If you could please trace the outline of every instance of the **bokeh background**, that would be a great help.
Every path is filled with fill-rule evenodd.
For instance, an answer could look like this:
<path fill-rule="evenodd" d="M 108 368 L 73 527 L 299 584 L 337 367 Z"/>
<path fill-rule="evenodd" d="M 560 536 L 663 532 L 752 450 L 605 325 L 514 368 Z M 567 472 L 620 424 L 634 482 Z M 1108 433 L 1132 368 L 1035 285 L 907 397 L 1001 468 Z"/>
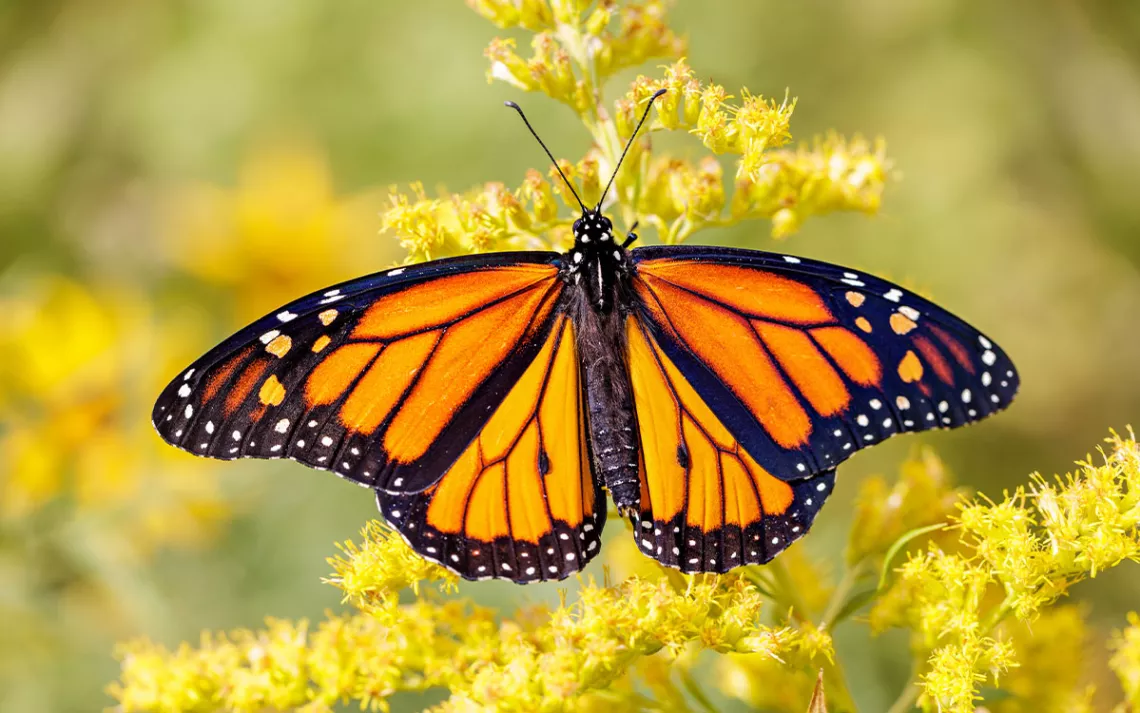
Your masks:
<path fill-rule="evenodd" d="M 287 462 L 209 463 L 164 448 L 147 423 L 152 399 L 177 370 L 238 326 L 294 296 L 401 260 L 398 242 L 377 232 L 389 184 L 417 180 L 458 190 L 492 179 L 515 185 L 543 156 L 501 100 L 518 99 L 559 155 L 576 159 L 588 143 L 573 114 L 545 98 L 486 83 L 482 48 L 498 32 L 456 0 L 166 0 L 9 0 L 0 7 L 0 711 L 93 710 L 111 704 L 102 687 L 116 675 L 113 642 L 140 633 L 172 645 L 206 630 L 258 625 L 264 616 L 313 617 L 339 605 L 336 590 L 320 583 L 335 541 L 351 538 L 374 512 L 372 497 L 350 485 Z M 853 458 L 806 547 L 821 556 L 842 550 L 857 481 L 870 473 L 891 473 L 917 442 L 934 445 L 960 481 L 996 495 L 1034 472 L 1063 472 L 1107 434 L 1140 416 L 1140 6 L 1128 0 L 925 0 L 916 3 L 881 0 L 680 0 L 672 24 L 690 39 L 689 60 L 701 79 L 801 100 L 791 127 L 798 140 L 829 130 L 885 137 L 897 172 L 879 217 L 843 216 L 816 219 L 778 248 L 849 265 L 917 287 L 1000 340 L 1022 370 L 1023 392 L 1011 411 L 974 428 L 896 440 Z M 840 633 L 837 642 L 863 709 L 882 710 L 908 676 L 904 641 Z M 1126 565 L 1075 589 L 1098 636 L 1123 624 L 1123 613 L 1140 601 L 1140 571 Z M 482 604 L 551 600 L 558 588 L 485 583 L 463 588 Z M 701 242 L 772 248 L 764 225 L 698 235 Z"/>

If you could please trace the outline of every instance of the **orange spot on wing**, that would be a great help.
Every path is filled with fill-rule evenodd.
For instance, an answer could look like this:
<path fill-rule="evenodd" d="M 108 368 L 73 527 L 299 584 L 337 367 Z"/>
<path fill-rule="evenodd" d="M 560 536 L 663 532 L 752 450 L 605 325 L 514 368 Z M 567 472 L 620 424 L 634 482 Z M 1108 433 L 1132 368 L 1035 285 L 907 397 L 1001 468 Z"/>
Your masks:
<path fill-rule="evenodd" d="M 544 289 L 531 289 L 495 304 L 447 328 L 416 384 L 393 419 L 384 436 L 384 446 L 392 461 L 410 463 L 424 455 L 458 410 L 521 342 L 531 338 L 537 326 L 545 322 L 553 305 L 553 294 Z"/>
<path fill-rule="evenodd" d="M 468 499 L 476 479 L 481 471 L 477 448 L 468 448 L 439 481 L 429 504 L 426 518 L 429 525 L 444 533 L 459 533 L 463 528 Z"/>
<path fill-rule="evenodd" d="M 338 310 L 329 308 L 319 313 L 318 318 L 322 323 L 323 325 L 327 326 L 333 322 L 339 314 Z"/>
<path fill-rule="evenodd" d="M 519 265 L 486 269 L 437 278 L 381 297 L 368 308 L 355 327 L 352 337 L 385 339 L 449 324 L 493 302 L 520 291 L 539 291 L 553 281 L 557 274 L 557 268 L 551 265 Z"/>
<path fill-rule="evenodd" d="M 492 461 L 505 458 L 527 424 L 535 418 L 545 382 L 560 332 L 555 331 L 546 341 L 531 364 L 522 375 L 493 414 L 484 429 L 480 438 L 485 460 Z M 565 322 L 565 318 L 560 318 L 556 330 Z M 561 394 L 551 393 L 551 397 L 558 398 Z"/>
<path fill-rule="evenodd" d="M 852 332 L 842 327 L 824 327 L 811 330 L 811 334 L 846 374 L 855 382 L 865 386 L 878 385 L 881 380 L 881 366 L 877 357 L 870 347 Z"/>
<path fill-rule="evenodd" d="M 919 381 L 925 373 L 921 362 L 912 350 L 908 350 L 900 362 L 898 368 L 898 373 L 901 379 L 907 383 L 913 383 Z"/>
<path fill-rule="evenodd" d="M 262 385 L 259 391 L 259 399 L 262 404 L 268 406 L 277 406 L 281 404 L 285 398 L 286 390 L 275 375 L 270 375 Z"/>
<path fill-rule="evenodd" d="M 858 309 L 865 301 L 865 295 L 861 293 L 853 291 L 848 291 L 845 295 L 847 302 Z"/>
<path fill-rule="evenodd" d="M 890 324 L 894 332 L 899 335 L 905 335 L 912 331 L 917 327 L 917 323 L 900 313 L 896 312 L 891 314 L 890 320 Z"/>
<path fill-rule="evenodd" d="M 953 387 L 954 382 L 953 372 L 949 364 L 935 345 L 924 336 L 918 335 L 913 338 L 914 343 L 927 363 L 933 370 L 936 376 L 944 383 Z"/>
<path fill-rule="evenodd" d="M 325 349 L 331 342 L 331 338 L 326 335 L 322 335 L 314 342 L 311 349 L 313 353 L 319 353 Z"/>
<path fill-rule="evenodd" d="M 816 411 L 825 416 L 829 416 L 839 412 L 849 404 L 850 396 L 842 379 L 809 337 L 801 330 L 771 323 L 753 322 L 754 326 L 767 347 L 792 381 Z"/>
<path fill-rule="evenodd" d="M 252 362 L 244 369 L 228 392 L 223 408 L 223 412 L 227 417 L 237 410 L 246 399 L 252 391 L 255 385 L 269 365 L 268 359 L 259 359 Z"/>
<path fill-rule="evenodd" d="M 465 525 L 465 536 L 491 543 L 497 537 L 510 535 L 510 530 L 507 520 L 507 508 L 505 482 L 505 465 L 501 463 L 487 467 L 478 479 L 471 493 L 467 511 L 467 519 Z"/>
<path fill-rule="evenodd" d="M 377 344 L 348 344 L 340 347 L 323 359 L 311 372 L 305 384 L 304 393 L 309 406 L 323 405 L 335 402 L 368 365 L 380 350 L 381 346 Z"/>
<path fill-rule="evenodd" d="M 927 327 L 935 336 L 950 352 L 953 357 L 966 371 L 972 375 L 976 373 L 976 367 L 968 351 L 960 342 L 947 332 L 936 325 L 928 322 Z"/>
<path fill-rule="evenodd" d="M 818 293 L 808 286 L 789 278 L 765 271 L 741 266 L 705 263 L 688 260 L 674 260 L 665 258 L 643 262 L 638 265 L 638 273 L 647 280 L 655 291 L 665 281 L 712 299 L 746 315 L 801 324 L 816 324 L 835 321 Z"/>
<path fill-rule="evenodd" d="M 663 281 L 651 277 L 652 287 L 667 312 L 669 323 L 676 331 L 677 336 L 705 363 L 749 410 L 777 443 L 786 449 L 805 444 L 812 428 L 811 420 L 774 365 L 748 321 L 736 314 Z"/>
<path fill-rule="evenodd" d="M 861 330 L 866 333 L 871 333 L 873 330 L 871 323 L 865 317 L 861 316 L 855 319 L 856 326 Z"/>
<path fill-rule="evenodd" d="M 430 354 L 439 337 L 438 332 L 427 332 L 394 342 L 383 349 L 354 388 L 341 409 L 340 420 L 347 428 L 365 434 L 371 434 L 385 419 L 410 385 Z"/>
<path fill-rule="evenodd" d="M 268 343 L 265 348 L 267 352 L 279 358 L 283 357 L 288 353 L 292 346 L 292 339 L 287 335 L 281 334 Z"/>

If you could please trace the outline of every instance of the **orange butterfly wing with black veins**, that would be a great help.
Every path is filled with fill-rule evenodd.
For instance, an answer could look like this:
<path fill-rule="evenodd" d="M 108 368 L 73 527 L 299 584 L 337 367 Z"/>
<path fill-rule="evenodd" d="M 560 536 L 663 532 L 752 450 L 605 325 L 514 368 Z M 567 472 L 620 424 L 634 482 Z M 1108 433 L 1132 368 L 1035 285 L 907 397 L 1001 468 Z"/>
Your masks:
<path fill-rule="evenodd" d="M 1018 377 L 1008 357 L 985 336 L 941 308 L 893 284 L 826 263 L 756 251 L 694 247 L 650 247 L 631 251 L 637 267 L 633 285 L 639 303 L 629 330 L 630 369 L 643 454 L 643 483 L 640 509 L 632 514 L 642 550 L 669 564 L 693 571 L 722 571 L 742 561 L 766 561 L 803 534 L 831 488 L 834 468 L 860 449 L 898 433 L 961 426 L 1007 407 L 1017 391 Z M 770 538 L 765 527 L 778 522 Z"/>
<path fill-rule="evenodd" d="M 155 405 L 152 419 L 163 439 L 194 454 L 226 459 L 243 457 L 289 458 L 369 486 L 395 492 L 415 492 L 430 487 L 454 464 L 547 342 L 555 321 L 555 306 L 564 288 L 553 253 L 509 253 L 448 260 L 383 272 L 302 298 L 252 324 L 200 359 L 166 388 Z"/>
<path fill-rule="evenodd" d="M 833 485 L 834 470 L 788 482 L 770 473 L 751 456 L 666 354 L 644 324 L 632 316 L 627 321 L 629 362 L 641 450 L 641 490 L 639 508 L 631 514 L 639 549 L 665 564 L 689 572 L 724 572 L 741 565 L 767 562 L 806 532 Z"/>
<path fill-rule="evenodd" d="M 403 494 L 377 492 L 378 505 L 385 517 L 419 553 L 469 578 L 506 578 L 521 582 L 562 579 L 580 570 L 597 554 L 606 515 L 606 501 L 595 479 L 586 442 L 580 367 L 573 325 L 568 317 L 559 313 L 539 352 L 478 434 L 438 482 L 423 492 Z"/>

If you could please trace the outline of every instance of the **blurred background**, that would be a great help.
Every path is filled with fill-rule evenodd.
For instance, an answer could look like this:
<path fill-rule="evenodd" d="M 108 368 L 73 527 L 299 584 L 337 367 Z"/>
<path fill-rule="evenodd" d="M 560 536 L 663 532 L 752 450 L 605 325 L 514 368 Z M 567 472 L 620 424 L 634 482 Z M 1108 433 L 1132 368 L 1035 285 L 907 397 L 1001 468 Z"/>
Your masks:
<path fill-rule="evenodd" d="M 498 32 L 458 0 L 167 0 L 9 0 L 0 9 L 0 710 L 87 711 L 111 704 L 102 687 L 116 676 L 113 642 L 140 633 L 172 645 L 210 629 L 258 625 L 266 615 L 317 618 L 339 604 L 336 590 L 320 583 L 335 541 L 354 537 L 374 511 L 373 498 L 347 484 L 287 462 L 210 463 L 163 446 L 148 424 L 152 399 L 178 370 L 236 328 L 289 299 L 327 284 L 388 266 L 404 257 L 394 238 L 377 234 L 389 184 L 418 180 L 459 190 L 490 179 L 517 186 L 529 167 L 545 168 L 541 153 L 501 101 L 518 99 L 558 155 L 576 159 L 587 147 L 586 134 L 570 111 L 543 97 L 487 84 L 482 49 Z M 1023 392 L 1011 411 L 974 428 L 895 440 L 852 459 L 806 547 L 821 555 L 842 549 L 858 479 L 894 470 L 917 443 L 934 445 L 960 481 L 998 496 L 1034 471 L 1060 472 L 1140 414 L 1140 6 L 1127 0 L 927 0 L 907 3 L 882 0 L 680 0 L 672 26 L 690 37 L 689 61 L 701 79 L 801 100 L 791 127 L 798 141 L 828 130 L 885 137 L 899 177 L 888 189 L 880 217 L 842 216 L 816 219 L 778 248 L 871 271 L 923 291 L 999 340 L 1022 370 Z M 908 674 L 904 641 L 839 632 L 838 644 L 863 710 L 883 710 Z M 1123 624 L 1123 613 L 1140 601 L 1140 571 L 1126 565 L 1076 589 L 1098 637 Z M 557 589 L 486 583 L 463 588 L 480 603 L 504 605 L 553 599 Z M 773 249 L 766 224 L 703 234 L 696 241 Z M 613 98 L 632 72 L 609 89 Z"/>

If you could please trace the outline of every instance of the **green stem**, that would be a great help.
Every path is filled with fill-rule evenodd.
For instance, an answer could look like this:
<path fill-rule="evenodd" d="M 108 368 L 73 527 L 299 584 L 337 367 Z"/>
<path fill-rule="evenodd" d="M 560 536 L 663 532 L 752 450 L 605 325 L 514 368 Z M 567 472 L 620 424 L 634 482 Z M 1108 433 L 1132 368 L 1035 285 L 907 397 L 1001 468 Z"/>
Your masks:
<path fill-rule="evenodd" d="M 847 602 L 847 598 L 864 574 L 866 569 L 867 559 L 862 559 L 852 567 L 846 570 L 843 577 L 837 586 L 830 599 L 824 613 L 819 626 L 822 630 L 829 631 L 835 623 L 836 618 Z"/>
<path fill-rule="evenodd" d="M 900 695 L 887 711 L 887 713 L 908 713 L 913 710 L 921 690 L 916 682 L 912 681 L 904 689 Z"/>

